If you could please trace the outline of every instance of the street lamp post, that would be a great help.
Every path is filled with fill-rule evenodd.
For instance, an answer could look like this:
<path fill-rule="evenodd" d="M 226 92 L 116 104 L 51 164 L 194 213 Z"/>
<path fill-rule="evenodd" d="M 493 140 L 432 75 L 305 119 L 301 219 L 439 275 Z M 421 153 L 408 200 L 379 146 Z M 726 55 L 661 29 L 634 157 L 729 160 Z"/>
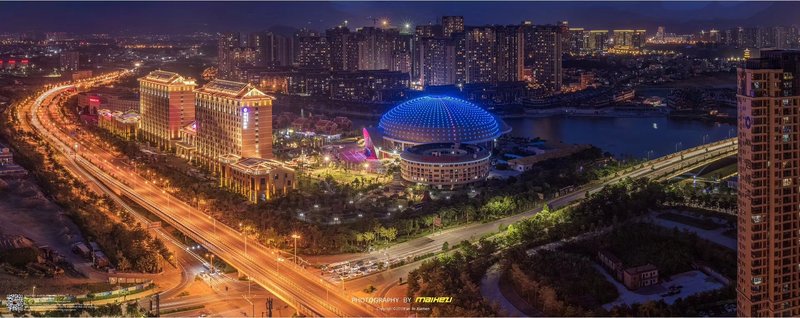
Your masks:
<path fill-rule="evenodd" d="M 296 234 L 292 234 L 292 236 L 291 236 L 294 240 L 294 260 L 295 264 L 298 264 L 297 253 L 297 239 L 300 238 L 300 235 Z"/>
<path fill-rule="evenodd" d="M 166 197 L 168 205 L 167 209 L 170 210 L 171 210 L 171 202 L 169 196 L 167 195 L 165 190 L 161 190 L 162 194 Z"/>
<path fill-rule="evenodd" d="M 210 262 L 211 272 L 213 275 L 214 271 L 214 265 L 213 261 L 215 256 L 214 254 L 206 254 L 207 257 L 210 257 Z"/>
<path fill-rule="evenodd" d="M 244 242 L 244 253 L 246 257 L 248 256 L 247 249 L 247 236 L 243 228 L 241 227 L 243 226 L 242 223 L 239 223 L 239 226 L 241 231 L 240 235 L 242 235 Z"/>

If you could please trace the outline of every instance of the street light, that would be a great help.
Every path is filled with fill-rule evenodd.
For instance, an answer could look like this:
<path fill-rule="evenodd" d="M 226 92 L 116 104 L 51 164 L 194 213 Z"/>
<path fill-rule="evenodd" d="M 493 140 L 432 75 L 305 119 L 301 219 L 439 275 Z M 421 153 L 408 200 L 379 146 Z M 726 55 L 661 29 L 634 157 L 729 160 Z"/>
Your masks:
<path fill-rule="evenodd" d="M 280 262 L 286 261 L 285 260 L 285 259 L 279 256 L 276 259 L 276 272 L 279 272 L 279 266 Z"/>
<path fill-rule="evenodd" d="M 296 234 L 292 234 L 291 236 L 294 240 L 294 259 L 296 265 L 297 263 L 297 239 L 301 238 L 300 237 L 300 235 Z"/>
<path fill-rule="evenodd" d="M 213 261 L 215 256 L 216 255 L 207 253 L 206 256 L 210 258 L 210 262 L 211 272 L 213 275 L 214 271 L 214 265 Z"/>

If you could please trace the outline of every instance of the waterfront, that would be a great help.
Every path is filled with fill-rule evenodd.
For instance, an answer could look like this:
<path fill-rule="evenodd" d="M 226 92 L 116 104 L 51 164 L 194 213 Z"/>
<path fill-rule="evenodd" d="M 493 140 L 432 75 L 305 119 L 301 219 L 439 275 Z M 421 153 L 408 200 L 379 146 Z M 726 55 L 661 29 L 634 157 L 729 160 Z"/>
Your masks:
<path fill-rule="evenodd" d="M 532 118 L 507 118 L 503 120 L 514 129 L 509 135 L 519 137 L 534 138 L 538 137 L 549 142 L 576 144 L 591 144 L 611 153 L 618 158 L 647 158 L 648 154 L 652 158 L 699 145 L 704 141 L 709 142 L 720 140 L 735 136 L 736 130 L 735 125 L 697 120 L 671 119 L 665 116 L 655 117 L 617 117 L 583 116 L 551 116 Z M 353 119 L 353 127 L 362 127 L 377 126 L 377 120 Z"/>
<path fill-rule="evenodd" d="M 693 147 L 703 143 L 705 137 L 706 142 L 715 141 L 735 136 L 735 125 L 693 120 L 672 119 L 665 117 L 571 117 L 554 116 L 552 117 L 505 119 L 506 123 L 513 127 L 511 135 L 520 137 L 539 138 L 552 142 L 575 143 L 579 144 L 586 143 L 594 145 L 620 158 L 634 157 L 639 158 L 646 158 L 649 152 L 650 158 L 665 155 L 681 149 Z"/>

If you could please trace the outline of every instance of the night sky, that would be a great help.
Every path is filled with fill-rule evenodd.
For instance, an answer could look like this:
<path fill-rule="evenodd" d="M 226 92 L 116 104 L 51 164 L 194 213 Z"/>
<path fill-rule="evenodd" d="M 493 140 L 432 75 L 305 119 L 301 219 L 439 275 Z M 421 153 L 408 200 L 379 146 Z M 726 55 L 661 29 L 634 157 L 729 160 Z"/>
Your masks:
<path fill-rule="evenodd" d="M 793 24 L 800 15 L 800 3 L 743 2 L 476 2 L 453 1 L 449 2 L 187 2 L 125 2 L 111 3 L 89 2 L 38 2 L 32 3 L 0 2 L 0 32 L 37 31 L 60 31 L 82 33 L 185 33 L 193 31 L 248 31 L 263 30 L 275 26 L 322 30 L 348 20 L 351 27 L 373 25 L 373 19 L 388 18 L 394 25 L 435 23 L 438 16 L 445 15 L 463 15 L 467 25 L 498 24 L 514 24 L 526 19 L 538 24 L 554 23 L 561 20 L 568 20 L 571 26 L 601 29 L 626 28 L 646 28 L 651 32 L 659 25 L 667 26 L 667 32 L 695 32 L 702 29 L 763 25 Z"/>

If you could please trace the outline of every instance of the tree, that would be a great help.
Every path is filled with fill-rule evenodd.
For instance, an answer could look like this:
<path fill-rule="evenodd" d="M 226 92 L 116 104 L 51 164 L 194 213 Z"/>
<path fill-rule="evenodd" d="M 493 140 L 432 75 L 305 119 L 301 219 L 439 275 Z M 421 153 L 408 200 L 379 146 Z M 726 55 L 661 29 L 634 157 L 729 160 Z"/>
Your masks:
<path fill-rule="evenodd" d="M 376 237 L 375 232 L 369 231 L 362 233 L 365 242 L 368 244 L 369 244 L 376 239 Z"/>
<path fill-rule="evenodd" d="M 397 228 L 393 227 L 390 227 L 385 229 L 385 237 L 386 237 L 388 241 L 393 241 L 396 239 L 398 231 Z"/>
<path fill-rule="evenodd" d="M 117 251 L 117 268 L 121 271 L 127 271 L 131 269 L 131 265 L 130 261 L 126 258 L 122 252 L 123 251 Z"/>

